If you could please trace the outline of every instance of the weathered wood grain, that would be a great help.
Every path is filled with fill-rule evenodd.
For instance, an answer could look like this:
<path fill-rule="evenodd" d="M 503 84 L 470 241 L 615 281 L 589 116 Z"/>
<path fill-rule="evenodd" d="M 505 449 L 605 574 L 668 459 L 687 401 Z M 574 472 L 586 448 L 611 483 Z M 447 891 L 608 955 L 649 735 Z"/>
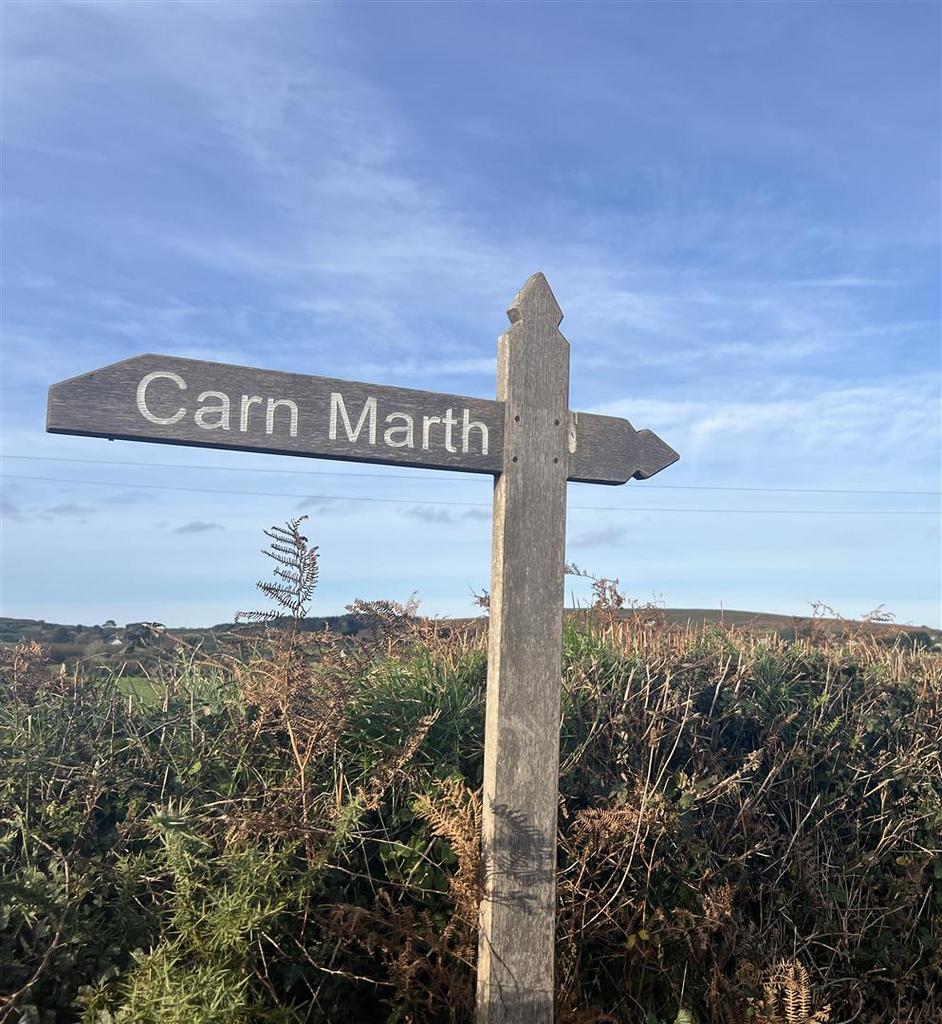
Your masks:
<path fill-rule="evenodd" d="M 162 443 L 493 474 L 502 471 L 505 407 L 497 401 L 150 354 L 134 357 L 52 385 L 47 408 L 47 431 Z M 676 453 L 648 431 L 637 431 L 624 419 L 573 413 L 569 427 L 570 480 L 614 484 L 651 475 L 677 458 Z M 342 395 L 342 410 L 331 395 Z M 364 409 L 367 417 L 357 431 Z"/>
<path fill-rule="evenodd" d="M 478 965 L 477 1024 L 548 1024 L 553 1017 L 554 969 L 556 828 L 566 503 L 570 424 L 568 410 L 569 345 L 558 329 L 562 314 L 544 277 L 539 274 L 529 279 L 508 310 L 513 327 L 498 342 L 498 397 L 504 404 L 504 465 L 495 485 L 484 770 L 482 850 L 486 888 L 481 907 Z"/>

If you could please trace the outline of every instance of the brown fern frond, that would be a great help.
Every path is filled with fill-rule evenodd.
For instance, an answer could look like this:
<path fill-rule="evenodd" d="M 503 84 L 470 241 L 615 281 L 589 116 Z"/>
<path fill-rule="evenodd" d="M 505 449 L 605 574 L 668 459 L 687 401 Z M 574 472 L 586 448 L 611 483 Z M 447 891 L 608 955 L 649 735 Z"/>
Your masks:
<path fill-rule="evenodd" d="M 768 972 L 763 988 L 763 997 L 758 1008 L 759 1012 L 755 1018 L 758 1024 L 826 1024 L 830 1019 L 830 1006 L 824 1005 L 816 1009 L 813 987 L 809 971 L 798 959 L 782 959 Z"/>
<path fill-rule="evenodd" d="M 372 601 L 357 599 L 346 607 L 347 611 L 362 621 L 369 645 L 375 650 L 385 649 L 388 653 L 399 643 L 414 633 L 416 626 L 416 616 L 419 604 L 414 594 L 405 603 L 389 600 L 376 600 Z"/>
<path fill-rule="evenodd" d="M 370 909 L 346 905 L 335 905 L 324 922 L 342 945 L 363 950 L 379 964 L 386 977 L 376 980 L 394 987 L 393 1003 L 401 1021 L 469 1020 L 473 1013 L 474 986 L 473 981 L 473 945 L 463 924 L 457 920 L 439 931 L 426 911 L 418 911 L 410 904 L 397 904 L 387 890 L 380 890 Z"/>
<path fill-rule="evenodd" d="M 34 640 L 24 640 L 14 645 L 0 647 L 0 672 L 9 679 L 14 691 L 21 699 L 28 700 L 35 698 L 41 689 L 50 682 L 51 676 L 47 649 Z"/>
<path fill-rule="evenodd" d="M 438 791 L 433 794 L 422 794 L 417 798 L 415 806 L 418 813 L 428 821 L 432 834 L 448 840 L 458 861 L 457 871 L 448 879 L 457 914 L 472 930 L 477 930 L 478 910 L 483 892 L 482 882 L 481 833 L 481 800 L 479 795 L 470 789 L 462 779 L 451 778 L 444 781 Z"/>
<path fill-rule="evenodd" d="M 274 526 L 263 531 L 270 541 L 268 549 L 261 552 L 281 566 L 272 570 L 274 580 L 257 582 L 256 587 L 277 606 L 275 610 L 259 611 L 243 611 L 236 614 L 236 621 L 268 623 L 287 618 L 296 630 L 306 614 L 319 578 L 318 548 L 309 546 L 307 537 L 301 533 L 300 527 L 307 515 L 288 520 L 284 527 Z"/>

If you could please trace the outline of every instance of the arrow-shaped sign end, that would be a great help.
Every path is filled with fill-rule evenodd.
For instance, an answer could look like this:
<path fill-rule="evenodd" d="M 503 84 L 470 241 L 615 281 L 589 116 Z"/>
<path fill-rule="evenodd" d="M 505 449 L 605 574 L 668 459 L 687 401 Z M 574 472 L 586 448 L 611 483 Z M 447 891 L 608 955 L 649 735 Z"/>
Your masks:
<path fill-rule="evenodd" d="M 640 480 L 647 479 L 671 465 L 679 460 L 679 454 L 657 435 L 648 429 L 637 430 L 637 437 L 642 443 L 640 464 L 638 469 L 632 474 L 634 478 Z"/>

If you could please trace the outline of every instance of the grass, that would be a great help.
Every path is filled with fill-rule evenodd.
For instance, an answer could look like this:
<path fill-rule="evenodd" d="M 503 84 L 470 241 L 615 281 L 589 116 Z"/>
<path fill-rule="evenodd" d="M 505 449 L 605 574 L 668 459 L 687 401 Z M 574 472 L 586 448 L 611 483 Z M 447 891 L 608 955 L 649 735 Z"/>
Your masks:
<path fill-rule="evenodd" d="M 146 705 L 152 705 L 158 703 L 163 697 L 165 693 L 165 687 L 159 682 L 147 676 L 138 675 L 118 676 L 115 683 L 119 692 L 135 699 Z"/>

